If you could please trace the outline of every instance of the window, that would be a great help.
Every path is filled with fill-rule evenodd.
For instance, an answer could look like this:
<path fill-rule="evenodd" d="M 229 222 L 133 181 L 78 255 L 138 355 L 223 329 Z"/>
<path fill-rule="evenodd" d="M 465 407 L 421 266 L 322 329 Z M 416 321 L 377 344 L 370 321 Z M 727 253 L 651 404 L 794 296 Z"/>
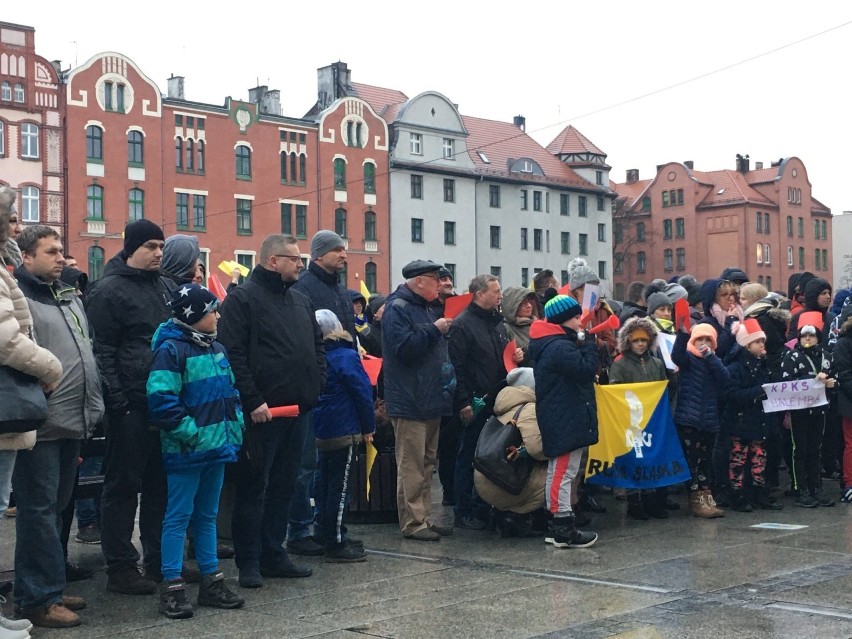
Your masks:
<path fill-rule="evenodd" d="M 368 162 L 364 164 L 364 194 L 375 194 L 375 164 Z"/>
<path fill-rule="evenodd" d="M 797 224 L 798 237 L 803 238 L 804 236 L 804 220 L 802 217 L 798 217 Z"/>
<path fill-rule="evenodd" d="M 642 200 L 642 211 L 645 212 L 650 212 L 651 210 L 651 199 L 649 196 L 645 196 Z"/>
<path fill-rule="evenodd" d="M 502 274 L 502 270 L 500 266 L 491 266 L 490 269 L 490 274 L 498 278 L 501 278 Z"/>
<path fill-rule="evenodd" d="M 288 154 L 282 151 L 280 154 L 280 182 L 287 182 L 288 178 L 287 179 L 288 170 L 287 172 L 288 162 Z"/>
<path fill-rule="evenodd" d="M 644 251 L 638 251 L 637 254 L 637 273 L 644 273 L 646 270 L 646 255 Z"/>
<path fill-rule="evenodd" d="M 560 194 L 560 215 L 564 216 L 568 216 L 570 212 L 570 200 L 568 194 Z"/>
<path fill-rule="evenodd" d="M 254 268 L 254 255 L 250 254 L 242 253 L 237 253 L 236 256 L 236 260 L 240 265 L 245 267 L 251 270 Z"/>
<path fill-rule="evenodd" d="M 820 235 L 820 224 L 819 220 L 814 220 L 814 239 L 819 240 L 821 236 Z"/>
<path fill-rule="evenodd" d="M 195 124 L 195 120 L 194 116 L 187 116 L 186 119 L 186 124 L 187 128 L 194 128 Z"/>
<path fill-rule="evenodd" d="M 771 291 L 772 289 L 772 280 L 771 276 L 766 276 L 765 281 L 765 285 L 767 289 Z"/>
<path fill-rule="evenodd" d="M 491 208 L 500 208 L 500 185 L 489 185 L 489 204 Z"/>
<path fill-rule="evenodd" d="M 183 125 L 183 115 L 179 114 L 175 114 L 175 126 L 178 127 L 182 127 Z"/>
<path fill-rule="evenodd" d="M 677 204 L 679 205 L 683 205 L 684 201 L 684 194 L 683 189 L 678 189 L 677 192 Z"/>
<path fill-rule="evenodd" d="M 423 179 L 421 175 L 410 175 L 411 191 L 411 199 L 422 199 L 422 181 Z"/>
<path fill-rule="evenodd" d="M 815 260 L 814 267 L 815 265 L 815 270 L 820 270 L 820 251 L 819 249 L 815 249 Z"/>
<path fill-rule="evenodd" d="M 99 279 L 103 276 L 104 258 L 105 253 L 103 248 L 98 246 L 93 246 L 88 249 L 88 274 L 91 282 Z"/>
<path fill-rule="evenodd" d="M 287 235 L 293 235 L 292 224 L 292 209 L 293 205 L 290 203 L 282 203 L 280 205 L 281 229 L 281 233 Z M 286 132 L 281 132 L 283 136 Z"/>
<path fill-rule="evenodd" d="M 564 255 L 570 254 L 570 232 L 561 232 L 560 240 L 561 250 L 561 254 L 566 254 Z"/>
<path fill-rule="evenodd" d="M 291 180 L 296 180 L 297 165 L 298 161 L 297 154 L 294 152 L 290 152 L 290 174 Z"/>
<path fill-rule="evenodd" d="M 521 287 L 529 287 L 529 269 L 525 267 L 521 269 Z"/>
<path fill-rule="evenodd" d="M 39 127 L 31 123 L 25 123 L 21 125 L 21 157 L 26 158 L 35 159 L 39 158 Z"/>
<path fill-rule="evenodd" d="M 598 237 L 598 241 L 602 242 L 606 242 L 606 224 L 600 222 L 597 227 Z"/>
<path fill-rule="evenodd" d="M 584 256 L 588 255 L 588 248 L 587 246 L 588 242 L 587 238 L 587 234 L 579 234 L 579 255 Z"/>
<path fill-rule="evenodd" d="M 788 187 L 788 203 L 797 204 L 801 204 L 801 189 L 798 188 Z"/>
<path fill-rule="evenodd" d="M 598 277 L 601 279 L 607 279 L 607 261 L 598 261 Z"/>
<path fill-rule="evenodd" d="M 194 154 L 195 156 L 194 142 L 192 139 L 188 138 L 186 142 L 186 170 L 190 172 L 194 171 Z"/>
<path fill-rule="evenodd" d="M 193 224 L 195 230 L 202 230 L 206 228 L 206 195 L 193 195 Z"/>
<path fill-rule="evenodd" d="M 821 221 L 822 239 L 826 240 L 827 238 L 827 222 L 825 221 Z"/>
<path fill-rule="evenodd" d="M 768 213 L 764 213 L 764 233 L 770 233 L 770 214 Z"/>
<path fill-rule="evenodd" d="M 450 263 L 445 263 L 444 266 L 450 273 L 453 280 L 454 282 L 456 279 L 456 264 Z"/>
<path fill-rule="evenodd" d="M 103 161 L 103 130 L 97 126 L 91 125 L 86 128 L 86 153 L 87 161 Z"/>
<path fill-rule="evenodd" d="M 614 223 L 613 230 L 613 242 L 616 246 L 622 244 L 623 240 L 623 224 L 621 220 L 616 219 Z"/>
<path fill-rule="evenodd" d="M 793 236 L 793 220 L 792 216 L 787 216 L 786 221 L 786 225 L 787 235 L 791 237 Z"/>
<path fill-rule="evenodd" d="M 614 273 L 618 274 L 623 273 L 624 257 L 624 253 L 616 253 L 614 256 Z M 623 295 L 617 299 L 623 299 Z"/>
<path fill-rule="evenodd" d="M 455 179 L 443 179 L 443 198 L 445 202 L 455 202 Z"/>
<path fill-rule="evenodd" d="M 539 191 L 533 191 L 533 211 L 542 211 L 542 193 Z"/>
<path fill-rule="evenodd" d="M 419 218 L 411 218 L 411 243 L 423 243 L 423 219 Z"/>
<path fill-rule="evenodd" d="M 107 111 L 113 111 L 113 86 L 114 86 L 112 82 L 105 82 L 103 86 L 104 94 L 104 109 Z"/>
<path fill-rule="evenodd" d="M 5 126 L 4 122 L 0 119 L 0 158 L 5 154 Z"/>
<path fill-rule="evenodd" d="M 684 218 L 675 218 L 675 237 L 680 238 L 685 238 L 685 222 Z"/>
<path fill-rule="evenodd" d="M 764 280 L 763 275 L 758 275 L 758 284 L 763 285 Z"/>
<path fill-rule="evenodd" d="M 758 243 L 756 247 L 756 263 L 760 266 L 763 262 L 763 245 L 759 243 Z"/>
<path fill-rule="evenodd" d="M 587 196 L 578 196 L 578 213 L 579 217 L 587 217 Z"/>
<path fill-rule="evenodd" d="M 375 263 L 371 262 L 367 262 L 365 266 L 365 276 L 364 280 L 368 291 L 373 292 L 377 291 L 377 267 Z"/>
<path fill-rule="evenodd" d="M 827 263 L 827 250 L 823 248 L 821 252 L 822 256 L 822 270 L 828 270 Z"/>
<path fill-rule="evenodd" d="M 125 113 L 125 85 L 119 83 L 116 87 L 116 111 L 120 113 Z"/>
<path fill-rule="evenodd" d="M 636 240 L 640 242 L 645 242 L 645 223 L 639 222 L 636 226 Z"/>
<path fill-rule="evenodd" d="M 251 179 L 251 149 L 244 145 L 240 145 L 235 148 L 236 170 L 236 177 L 239 179 Z"/>
<path fill-rule="evenodd" d="M 603 183 L 603 171 L 597 170 L 596 173 L 596 184 L 598 185 L 602 185 Z"/>
<path fill-rule="evenodd" d="M 500 226 L 490 226 L 490 247 L 500 249 Z"/>
<path fill-rule="evenodd" d="M 799 247 L 798 251 L 799 255 L 799 268 L 803 270 L 806 268 L 805 265 L 805 251 L 804 247 Z"/>
<path fill-rule="evenodd" d="M 335 211 L 335 232 L 342 238 L 347 238 L 347 213 L 345 209 L 339 206 Z"/>
<path fill-rule="evenodd" d="M 189 193 L 176 193 L 176 224 L 178 229 L 189 229 Z"/>
<path fill-rule="evenodd" d="M 33 186 L 24 186 L 21 190 L 22 197 L 21 218 L 22 222 L 38 223 L 40 218 L 40 207 L 39 203 L 40 199 L 40 193 L 38 188 Z"/>
<path fill-rule="evenodd" d="M 677 270 L 682 271 L 686 270 L 685 261 L 685 248 L 677 248 L 676 251 L 676 266 Z"/>
<path fill-rule="evenodd" d="M 304 184 L 306 183 L 306 154 L 300 154 L 298 159 L 299 163 L 299 177 L 298 179 L 299 183 Z"/>
<path fill-rule="evenodd" d="M 247 199 L 237 199 L 236 213 L 237 217 L 237 235 L 250 235 L 252 232 L 252 201 Z"/>
<path fill-rule="evenodd" d="M 138 131 L 130 131 L 127 138 L 128 142 L 128 163 L 131 165 L 141 165 L 144 161 L 144 146 L 142 133 Z"/>
<path fill-rule="evenodd" d="M 307 236 L 307 205 L 296 204 L 296 237 L 304 240 Z"/>
<path fill-rule="evenodd" d="M 521 244 L 520 246 L 521 250 L 528 250 L 528 229 L 522 227 L 520 230 L 520 238 Z"/>
<path fill-rule="evenodd" d="M 542 229 L 534 229 L 533 236 L 533 247 L 534 251 L 542 251 Z"/>
<path fill-rule="evenodd" d="M 0 87 L 0 99 L 7 101 L 11 101 L 12 95 L 11 83 L 7 81 L 3 81 Z"/>
<path fill-rule="evenodd" d="M 410 153 L 413 155 L 422 155 L 422 138 L 421 134 L 417 133 L 409 133 L 410 149 Z"/>
<path fill-rule="evenodd" d="M 669 192 L 667 191 L 663 191 L 661 195 L 662 205 L 665 208 L 669 206 Z"/>
<path fill-rule="evenodd" d="M 521 200 L 521 210 L 528 210 L 529 205 L 528 202 L 528 191 L 524 189 L 520 190 Z"/>
<path fill-rule="evenodd" d="M 605 209 L 605 198 L 602 196 L 597 196 L 597 210 L 600 211 L 604 211 Z"/>
<path fill-rule="evenodd" d="M 793 247 L 788 245 L 787 250 L 787 266 L 789 267 L 793 267 L 794 265 L 794 254 Z"/>
<path fill-rule="evenodd" d="M 196 171 L 200 174 L 204 174 L 205 168 L 205 142 L 202 140 L 198 140 L 196 148 Z"/>
<path fill-rule="evenodd" d="M 758 233 L 762 233 L 763 231 L 763 215 L 761 212 L 757 212 L 755 217 L 756 221 L 756 232 Z"/>
<path fill-rule="evenodd" d="M 453 160 L 455 159 L 454 140 L 450 138 L 443 138 L 443 158 Z"/>
<path fill-rule="evenodd" d="M 673 271 L 673 251 L 670 249 L 664 249 L 664 271 Z"/>
<path fill-rule="evenodd" d="M 444 245 L 455 245 L 455 222 L 451 221 L 444 221 Z"/>
<path fill-rule="evenodd" d="M 772 264 L 771 263 L 770 244 L 764 244 L 764 264 L 768 265 Z"/>
<path fill-rule="evenodd" d="M 175 137 L 175 165 L 177 171 L 183 171 L 183 141 L 181 137 Z"/>
<path fill-rule="evenodd" d="M 100 185 L 95 184 L 87 187 L 87 219 L 94 220 L 103 220 L 103 211 L 104 189 Z"/>
<path fill-rule="evenodd" d="M 672 219 L 664 219 L 663 222 L 663 238 L 667 240 L 672 239 L 673 235 L 672 230 Z"/>
<path fill-rule="evenodd" d="M 364 240 L 374 242 L 377 240 L 376 227 L 376 213 L 369 209 L 365 214 L 364 227 Z"/>
<path fill-rule="evenodd" d="M 336 158 L 334 161 L 334 188 L 337 190 L 346 190 L 346 163 L 344 159 L 340 158 Z"/>
<path fill-rule="evenodd" d="M 129 189 L 128 196 L 128 217 L 129 221 L 136 221 L 144 218 L 144 191 L 137 188 Z"/>

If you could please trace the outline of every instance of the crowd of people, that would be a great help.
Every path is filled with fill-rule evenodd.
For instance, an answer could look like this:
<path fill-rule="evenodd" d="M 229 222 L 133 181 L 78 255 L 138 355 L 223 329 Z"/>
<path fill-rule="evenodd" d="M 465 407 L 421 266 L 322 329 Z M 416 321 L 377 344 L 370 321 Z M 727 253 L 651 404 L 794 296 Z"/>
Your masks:
<path fill-rule="evenodd" d="M 823 478 L 841 479 L 841 501 L 852 504 L 852 299 L 812 273 L 795 274 L 786 293 L 768 291 L 734 267 L 700 284 L 691 277 L 630 284 L 626 301 L 600 299 L 584 310 L 584 292 L 601 281 L 582 259 L 571 262 L 568 282 L 561 286 L 549 269 L 537 273 L 531 287 L 501 287 L 498 277 L 478 274 L 467 285 L 470 301 L 459 314 L 447 312 L 447 300 L 457 294 L 452 274 L 438 263 L 415 259 L 401 270 L 404 282 L 386 296 L 348 291 L 338 280 L 347 260 L 344 239 L 323 229 L 312 237 L 307 267 L 297 238 L 271 234 L 260 245 L 258 264 L 245 279 L 235 272 L 223 301 L 206 288 L 197 237 L 170 235 L 146 219 L 125 227 L 123 250 L 107 263 L 103 277 L 92 284 L 65 253 L 61 237 L 47 225 L 19 226 L 12 189 L 0 188 L 0 353 L 3 375 L 23 373 L 44 395 L 46 417 L 34 424 L 0 418 L 0 511 L 14 498 L 16 537 L 13 591 L 17 620 L 0 616 L 0 639 L 26 639 L 33 625 L 59 628 L 79 625 L 87 601 L 66 592 L 67 583 L 93 576 L 66 559 L 79 475 L 104 474 L 100 499 L 77 503 L 77 542 L 100 543 L 106 566 L 106 588 L 119 594 L 157 596 L 157 612 L 175 620 L 194 615 L 186 584 L 198 583 L 196 605 L 232 609 L 245 605 L 244 590 L 262 588 L 265 579 L 310 577 L 312 570 L 289 556 L 322 556 L 330 563 L 365 562 L 364 542 L 351 536 L 345 522 L 358 452 L 371 443 L 392 449 L 396 459 L 398 528 L 406 539 L 432 543 L 461 530 L 499 529 L 503 536 L 540 537 L 557 548 L 588 548 L 599 538 L 588 526 L 591 514 L 605 512 L 596 489 L 583 481 L 587 448 L 599 439 L 594 385 L 667 381 L 671 409 L 689 469 L 688 508 L 697 518 L 723 517 L 725 510 L 780 509 L 781 466 L 790 469 L 789 494 L 801 508 L 835 505 L 823 487 Z M 517 425 L 522 442 L 506 452 L 511 460 L 525 459 L 531 470 L 521 491 L 509 491 L 475 467 L 475 455 L 486 424 L 492 418 Z M 804 379 L 823 382 L 831 403 L 787 412 L 765 413 L 762 407 L 767 382 Z M 664 518 L 681 506 L 666 489 L 622 491 L 628 518 Z M 219 541 L 217 523 L 225 485 L 232 486 L 231 547 Z M 436 469 L 451 522 L 433 513 L 432 483 Z M 107 438 L 105 458 L 90 458 L 84 444 L 100 428 Z M 228 585 L 218 561 L 234 556 L 240 591 Z M 381 375 L 373 385 L 361 362 L 366 355 L 382 358 Z M 141 555 L 132 541 L 138 512 Z M 668 364 L 661 335 L 673 336 Z"/>

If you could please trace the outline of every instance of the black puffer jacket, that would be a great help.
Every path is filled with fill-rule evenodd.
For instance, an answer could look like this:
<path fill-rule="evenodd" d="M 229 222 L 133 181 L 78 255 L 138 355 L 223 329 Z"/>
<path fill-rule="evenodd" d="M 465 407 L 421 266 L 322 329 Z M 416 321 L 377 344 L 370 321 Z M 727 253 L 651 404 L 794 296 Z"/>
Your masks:
<path fill-rule="evenodd" d="M 767 416 L 762 407 L 763 390 L 762 385 L 770 382 L 766 359 L 755 358 L 746 348 L 737 345 L 732 351 L 730 357 L 731 362 L 727 367 L 730 377 L 730 383 L 725 391 L 725 399 L 723 411 L 722 431 L 733 436 L 754 440 L 764 440 L 767 433 Z"/>
<path fill-rule="evenodd" d="M 94 339 L 94 350 L 101 376 L 105 405 L 108 411 L 123 413 L 131 407 L 147 410 L 146 384 L 153 355 L 151 341 L 157 327 L 171 316 L 168 306 L 170 299 L 170 287 L 161 277 L 159 271 L 140 270 L 128 266 L 122 253 L 108 261 L 104 276 L 90 287 L 84 303 Z"/>
<path fill-rule="evenodd" d="M 781 376 L 781 364 L 785 353 L 788 349 L 786 345 L 786 337 L 787 325 L 790 319 L 789 311 L 781 308 L 776 298 L 768 297 L 755 302 L 745 310 L 745 318 L 755 318 L 766 335 L 765 347 L 767 352 L 766 361 L 767 367 L 771 381 L 779 381 Z"/>
<path fill-rule="evenodd" d="M 852 418 L 852 320 L 847 320 L 840 329 L 840 336 L 835 345 L 832 355 L 832 369 L 838 383 L 837 390 L 839 411 L 842 416 Z"/>
<path fill-rule="evenodd" d="M 804 307 L 793 315 L 790 322 L 787 337 L 788 340 L 797 338 L 799 319 L 802 313 L 813 311 L 819 312 L 822 315 L 824 326 L 827 308 L 821 308 L 818 303 L 818 298 L 821 292 L 825 290 L 832 291 L 832 286 L 826 279 L 815 277 L 805 283 L 804 293 Z"/>
<path fill-rule="evenodd" d="M 798 342 L 794 348 L 786 352 L 782 364 L 782 381 L 813 379 L 821 372 L 831 374 L 831 360 L 824 352 L 822 344 L 818 344 L 806 349 Z M 810 415 L 821 415 L 827 412 L 829 405 L 816 406 L 818 407 L 798 409 Z M 826 388 L 826 393 L 830 400 L 831 393 Z"/>
<path fill-rule="evenodd" d="M 293 285 L 294 289 L 299 291 L 309 298 L 315 309 L 328 309 L 335 313 L 342 325 L 353 337 L 353 346 L 358 336 L 355 325 L 354 314 L 350 292 L 343 285 L 339 283 L 337 274 L 327 272 L 311 260 L 307 269 L 303 271 L 298 281 Z"/>

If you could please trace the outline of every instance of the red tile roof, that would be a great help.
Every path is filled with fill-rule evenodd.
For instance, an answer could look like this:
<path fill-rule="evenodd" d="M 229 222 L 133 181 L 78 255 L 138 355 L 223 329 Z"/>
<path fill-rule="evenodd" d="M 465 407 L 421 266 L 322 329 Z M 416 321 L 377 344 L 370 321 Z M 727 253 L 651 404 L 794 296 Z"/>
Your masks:
<path fill-rule="evenodd" d="M 746 179 L 749 184 L 757 184 L 771 182 L 775 180 L 779 175 L 779 167 L 773 167 L 760 169 L 749 171 L 746 175 Z"/>
<path fill-rule="evenodd" d="M 389 106 L 396 105 L 406 102 L 408 98 L 405 94 L 400 91 L 359 83 L 352 82 L 351 85 L 351 91 L 350 95 L 360 98 L 367 102 L 380 116 L 384 117 L 385 113 Z M 384 118 L 389 123 L 393 121 L 392 119 Z"/>
<path fill-rule="evenodd" d="M 595 145 L 572 125 L 569 125 L 546 147 L 549 152 L 555 155 L 561 154 L 578 153 L 591 153 L 605 156 L 606 154 Z"/>
<path fill-rule="evenodd" d="M 611 189 L 617 193 L 619 197 L 625 197 L 628 201 L 628 206 L 631 206 L 637 202 L 653 180 L 649 179 L 645 179 L 630 183 L 620 183 L 622 184 L 611 183 Z"/>
<path fill-rule="evenodd" d="M 774 205 L 775 203 L 751 187 L 743 174 L 735 170 L 720 170 L 708 172 L 692 171 L 694 177 L 704 183 L 713 185 L 711 191 L 698 206 L 698 208 L 730 204 L 736 202 L 747 202 L 766 205 Z"/>

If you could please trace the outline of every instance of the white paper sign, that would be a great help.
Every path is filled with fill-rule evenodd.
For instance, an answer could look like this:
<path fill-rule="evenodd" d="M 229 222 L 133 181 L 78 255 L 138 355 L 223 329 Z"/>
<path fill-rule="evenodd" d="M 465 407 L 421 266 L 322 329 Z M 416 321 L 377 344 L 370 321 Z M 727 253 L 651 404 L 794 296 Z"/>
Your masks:
<path fill-rule="evenodd" d="M 581 309 L 584 315 L 589 310 L 595 307 L 599 298 L 599 285 L 586 284 L 584 287 L 583 299 L 582 300 Z"/>
<path fill-rule="evenodd" d="M 676 338 L 676 336 L 660 332 L 658 335 L 658 343 L 663 360 L 667 369 L 675 371 L 679 370 L 677 365 L 674 364 L 671 358 L 671 355 Z"/>
<path fill-rule="evenodd" d="M 811 408 L 828 404 L 825 393 L 825 385 L 814 379 L 804 379 L 773 383 L 762 385 L 768 398 L 762 402 L 765 413 Z"/>

